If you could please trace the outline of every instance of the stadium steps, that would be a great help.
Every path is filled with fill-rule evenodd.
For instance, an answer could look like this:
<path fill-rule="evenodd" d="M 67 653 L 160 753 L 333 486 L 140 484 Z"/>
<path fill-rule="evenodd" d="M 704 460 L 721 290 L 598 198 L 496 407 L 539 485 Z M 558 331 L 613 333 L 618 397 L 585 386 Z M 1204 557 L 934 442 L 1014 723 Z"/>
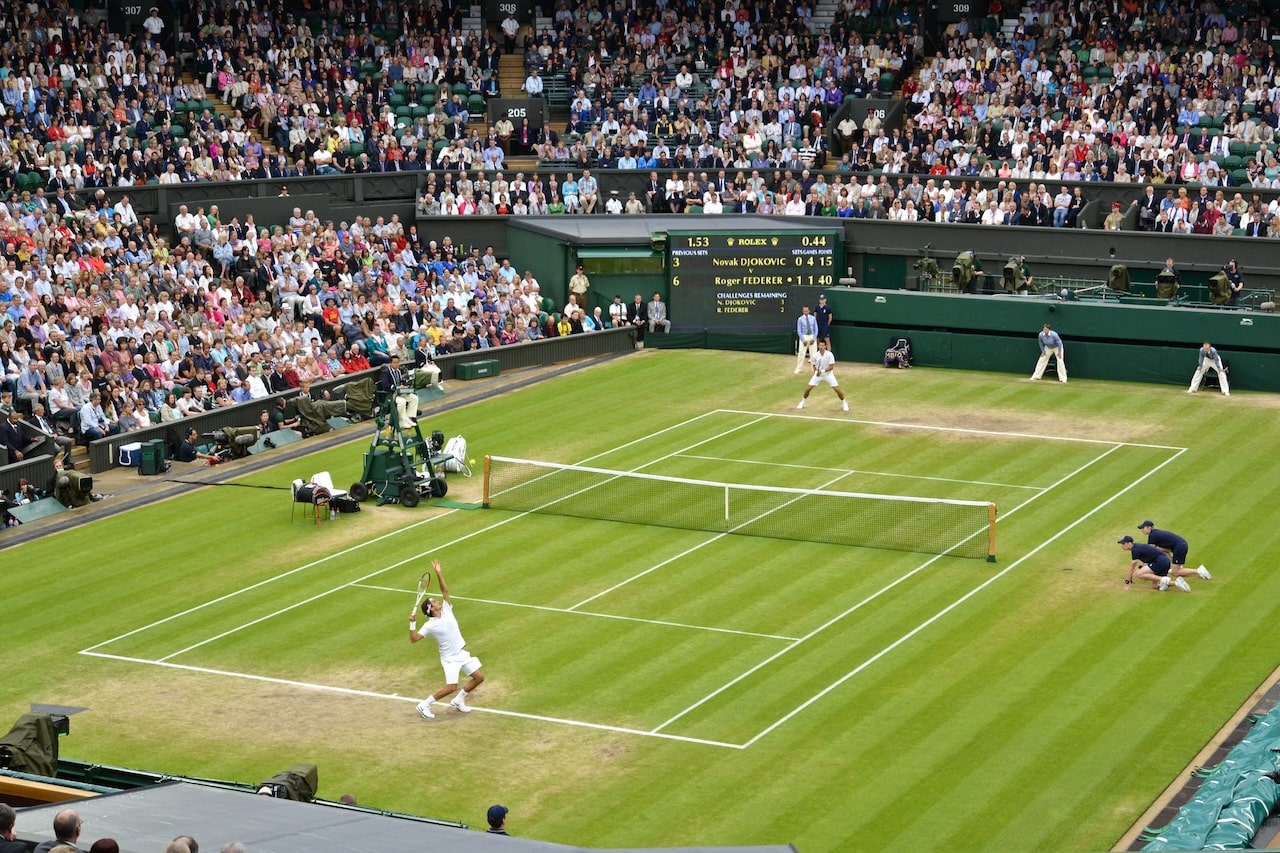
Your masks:
<path fill-rule="evenodd" d="M 89 473 L 90 462 L 90 458 L 87 446 L 79 444 L 75 444 L 72 448 L 69 459 L 64 464 L 68 463 L 77 471 L 85 473 Z"/>
<path fill-rule="evenodd" d="M 206 90 L 206 98 L 213 104 L 214 112 L 228 120 L 232 118 L 236 109 L 221 99 L 220 94 L 212 90 Z M 261 143 L 263 150 L 264 156 L 270 157 L 280 153 L 276 145 L 266 137 L 264 137 L 255 130 L 251 129 L 250 136 Z M 182 76 L 185 82 L 191 83 L 197 80 L 191 72 L 184 72 Z"/>
<path fill-rule="evenodd" d="M 840 4 L 839 0 L 818 0 L 809 23 L 810 30 L 816 33 L 829 33 L 835 22 Z"/>
<path fill-rule="evenodd" d="M 517 172 L 524 172 L 527 174 L 538 170 L 539 161 L 537 157 L 531 156 L 516 156 L 505 158 L 505 172 L 509 174 Z"/>
<path fill-rule="evenodd" d="M 509 55 L 503 54 L 500 59 L 499 74 L 499 85 L 500 91 L 504 97 L 521 97 L 523 94 L 521 90 L 525 78 L 523 58 L 518 52 Z"/>

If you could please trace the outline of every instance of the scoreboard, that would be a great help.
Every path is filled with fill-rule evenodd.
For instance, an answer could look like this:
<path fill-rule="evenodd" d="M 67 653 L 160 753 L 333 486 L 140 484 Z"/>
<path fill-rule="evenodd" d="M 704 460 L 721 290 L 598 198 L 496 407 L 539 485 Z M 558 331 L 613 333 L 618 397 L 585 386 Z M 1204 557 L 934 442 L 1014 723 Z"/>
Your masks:
<path fill-rule="evenodd" d="M 796 230 L 773 231 L 669 233 L 667 241 L 667 268 L 669 277 L 671 313 L 680 326 L 757 332 L 793 330 L 801 305 L 790 305 L 791 288 L 831 287 L 837 283 L 843 248 L 841 231 Z"/>

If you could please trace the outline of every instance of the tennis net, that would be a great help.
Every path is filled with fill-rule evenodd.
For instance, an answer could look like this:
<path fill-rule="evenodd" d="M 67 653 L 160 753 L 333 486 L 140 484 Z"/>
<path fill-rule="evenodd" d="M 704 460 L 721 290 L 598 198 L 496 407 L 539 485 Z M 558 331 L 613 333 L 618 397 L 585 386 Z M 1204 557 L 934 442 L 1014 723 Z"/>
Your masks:
<path fill-rule="evenodd" d="M 655 475 L 497 456 L 485 456 L 483 506 L 519 512 L 533 512 L 674 528 L 977 558 L 995 559 L 996 508 L 994 503 L 741 484 Z"/>

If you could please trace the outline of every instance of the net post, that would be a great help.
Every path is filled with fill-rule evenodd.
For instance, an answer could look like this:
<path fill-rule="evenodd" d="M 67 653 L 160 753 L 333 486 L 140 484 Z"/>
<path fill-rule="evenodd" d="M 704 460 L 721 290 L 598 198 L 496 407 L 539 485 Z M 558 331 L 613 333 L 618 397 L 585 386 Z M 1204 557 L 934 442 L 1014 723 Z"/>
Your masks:
<path fill-rule="evenodd" d="M 725 484 L 724 491 L 724 529 L 728 530 L 730 523 L 730 489 L 729 484 Z"/>
<path fill-rule="evenodd" d="M 995 503 L 988 503 L 988 549 L 987 562 L 996 562 L 996 530 L 997 508 Z"/>
<path fill-rule="evenodd" d="M 482 507 L 487 509 L 490 505 L 490 486 L 491 456 L 486 454 L 483 459 L 483 488 Z"/>

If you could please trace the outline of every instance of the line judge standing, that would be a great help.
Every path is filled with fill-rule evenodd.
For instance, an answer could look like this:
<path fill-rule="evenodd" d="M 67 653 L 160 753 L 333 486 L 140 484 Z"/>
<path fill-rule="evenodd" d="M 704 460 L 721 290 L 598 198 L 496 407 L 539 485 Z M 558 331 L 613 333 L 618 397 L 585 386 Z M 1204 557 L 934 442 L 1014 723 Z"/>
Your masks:
<path fill-rule="evenodd" d="M 815 363 L 815 343 L 819 340 L 817 318 L 810 312 L 809 306 L 805 305 L 797 321 L 797 334 L 798 338 L 797 359 L 794 373 L 799 374 L 807 359 L 810 363 Z"/>
<path fill-rule="evenodd" d="M 1067 372 L 1065 364 L 1064 347 L 1061 337 L 1051 328 L 1050 324 L 1045 324 L 1038 336 L 1038 343 L 1040 351 L 1040 356 L 1030 380 L 1036 381 L 1041 379 L 1051 356 L 1057 358 L 1057 371 L 1059 382 L 1067 383 Z"/>
<path fill-rule="evenodd" d="M 1199 390 L 1203 376 L 1207 371 L 1211 370 L 1215 372 L 1223 396 L 1230 396 L 1230 390 L 1226 370 L 1219 352 L 1206 340 L 1198 351 L 1197 367 L 1193 375 L 1188 393 L 1195 393 Z"/>

